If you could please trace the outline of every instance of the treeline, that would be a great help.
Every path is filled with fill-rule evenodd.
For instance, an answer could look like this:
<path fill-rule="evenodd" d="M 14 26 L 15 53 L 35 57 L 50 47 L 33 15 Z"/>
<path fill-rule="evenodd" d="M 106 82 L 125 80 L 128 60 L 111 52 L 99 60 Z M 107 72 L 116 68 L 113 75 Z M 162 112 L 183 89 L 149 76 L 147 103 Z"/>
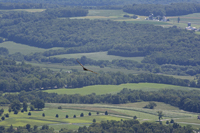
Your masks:
<path fill-rule="evenodd" d="M 125 133 L 123 132 L 130 133 L 155 133 L 162 132 L 173 133 L 171 132 L 180 133 L 193 133 L 194 128 L 193 130 L 192 126 L 188 125 L 183 127 L 176 123 L 166 125 L 161 123 L 149 122 L 145 122 L 141 123 L 137 120 L 128 120 L 118 121 L 112 120 L 108 120 L 106 121 L 102 121 L 99 123 L 94 122 L 87 127 L 86 126 L 82 127 L 78 127 L 80 128 L 76 131 L 75 131 L 65 128 L 60 129 L 59 133 L 100 133 L 98 132 L 107 133 Z M 23 132 L 30 133 L 54 133 L 54 130 L 51 126 L 51 128 L 47 125 L 43 125 L 41 129 L 39 129 L 36 125 L 32 127 L 30 124 L 25 125 L 27 126 L 23 126 L 17 127 L 17 132 L 12 125 L 10 127 L 6 128 L 4 126 L 0 126 L 0 132 L 5 133 L 25 133 Z"/>
<path fill-rule="evenodd" d="M 90 104 L 100 103 L 113 104 L 122 104 L 138 102 L 145 101 L 152 101 L 163 102 L 179 108 L 186 111 L 195 112 L 200 113 L 200 107 L 199 109 L 200 103 L 198 102 L 200 99 L 200 95 L 199 90 L 185 91 L 182 90 L 164 89 L 157 91 L 150 91 L 132 90 L 125 88 L 123 90 L 116 94 L 110 94 L 96 95 L 95 93 L 83 96 L 83 95 L 78 94 L 70 95 L 64 94 L 50 93 L 39 91 L 33 91 L 29 92 L 21 91 L 20 93 L 16 94 L 6 94 L 1 96 L 0 100 L 0 104 L 8 104 L 13 102 L 14 101 L 27 102 L 31 102 L 35 100 L 36 99 L 40 99 L 47 103 L 69 103 Z"/>
<path fill-rule="evenodd" d="M 126 75 L 126 74 L 120 72 L 114 73 L 104 73 L 96 75 L 92 74 L 84 73 L 79 72 L 70 74 L 65 72 L 56 72 L 58 73 L 48 70 L 50 69 L 42 70 L 44 69 L 38 67 L 34 67 L 23 62 L 20 64 L 16 64 L 16 62 L 12 60 L 2 59 L 1 57 L 0 62 L 0 71 L 1 69 L 0 78 L 0 91 L 7 92 L 18 92 L 22 90 L 29 91 L 37 89 L 55 89 L 67 86 L 73 88 L 86 86 L 91 85 L 96 85 L 100 84 L 105 85 L 111 84 L 116 85 L 124 83 L 136 83 L 143 82 L 156 83 L 169 84 L 183 86 L 200 87 L 200 78 L 196 84 L 196 82 L 182 79 L 178 79 L 171 76 L 167 76 L 152 74 L 142 74 L 136 75 L 130 74 Z"/>
<path fill-rule="evenodd" d="M 155 17 L 156 16 L 160 15 L 161 16 L 174 16 L 185 15 L 189 14 L 196 13 L 200 12 L 200 4 L 198 3 L 173 3 L 169 5 L 147 4 L 136 4 L 125 6 L 124 5 L 123 11 L 129 13 L 138 15 L 142 15 L 147 16 L 153 13 Z"/>
<path fill-rule="evenodd" d="M 74 0 L 58 0 L 60 1 L 51 0 L 45 1 L 47 0 L 17 0 L 19 1 L 13 0 L 0 0 L 1 2 L 24 3 L 38 3 L 56 5 L 79 6 L 97 6 L 120 5 L 125 5 L 134 3 L 143 4 L 145 3 L 150 4 L 167 4 L 174 3 L 187 2 L 187 3 L 191 2 L 195 3 L 200 1 L 198 0 L 175 0 L 177 1 L 169 0 Z"/>
<path fill-rule="evenodd" d="M 199 77 L 198 75 L 200 72 L 200 67 L 199 65 L 195 66 L 184 66 L 168 64 L 160 64 L 162 65 L 154 64 L 157 62 L 145 63 L 140 63 L 136 61 L 130 60 L 125 60 L 115 59 L 111 61 L 105 60 L 99 60 L 97 61 L 83 56 L 79 59 L 78 60 L 84 65 L 91 65 L 98 66 L 101 68 L 107 67 L 116 68 L 124 68 L 129 70 L 144 71 L 154 73 L 161 73 L 171 75 L 189 75 L 194 76 L 195 74 L 198 78 Z M 2 50 L 2 53 L 4 53 L 4 55 L 8 55 L 5 58 L 12 59 L 18 61 L 27 61 L 31 62 L 32 61 L 40 63 L 59 63 L 66 66 L 70 66 L 77 65 L 77 63 L 75 59 L 73 58 L 67 59 L 69 58 L 50 57 L 43 56 L 47 53 L 46 52 L 42 53 L 36 53 L 27 55 L 23 55 L 20 53 L 19 52 L 14 54 L 9 55 L 5 54 Z M 148 61 L 152 61 L 151 57 Z M 1 47 L 0 49 L 0 53 L 1 55 Z M 142 61 L 144 62 L 146 59 Z M 154 57 L 157 58 L 159 57 Z"/>
<path fill-rule="evenodd" d="M 43 8 L 42 4 L 38 4 L 34 3 L 35 4 L 31 3 L 13 3 L 9 2 L 11 3 L 5 2 L 7 3 L 0 2 L 0 9 L 36 9 Z"/>

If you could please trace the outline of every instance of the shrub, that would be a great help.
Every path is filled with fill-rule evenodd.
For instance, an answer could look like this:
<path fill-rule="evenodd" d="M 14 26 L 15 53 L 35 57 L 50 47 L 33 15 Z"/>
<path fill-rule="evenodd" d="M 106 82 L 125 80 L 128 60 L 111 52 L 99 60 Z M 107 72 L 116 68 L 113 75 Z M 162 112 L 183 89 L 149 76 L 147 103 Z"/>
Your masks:
<path fill-rule="evenodd" d="M 68 115 L 66 115 L 66 118 L 68 118 Z"/>
<path fill-rule="evenodd" d="M 94 124 L 96 121 L 96 119 L 93 119 Z"/>
<path fill-rule="evenodd" d="M 45 113 L 43 113 L 42 116 L 45 117 Z"/>
<path fill-rule="evenodd" d="M 88 115 L 91 116 L 91 112 L 89 112 Z"/>
<path fill-rule="evenodd" d="M 5 117 L 4 116 L 0 118 L 3 120 L 1 121 L 5 120 Z"/>
<path fill-rule="evenodd" d="M 74 115 L 73 118 L 76 118 L 76 115 Z"/>
<path fill-rule="evenodd" d="M 60 107 L 59 105 L 58 109 L 62 109 L 61 105 Z"/>
<path fill-rule="evenodd" d="M 9 116 L 8 112 L 6 115 L 5 113 L 5 117 L 9 117 Z"/>
<path fill-rule="evenodd" d="M 58 119 L 59 115 L 57 113 L 55 117 L 57 117 Z"/>
<path fill-rule="evenodd" d="M 29 112 L 28 115 L 31 116 L 31 112 Z"/>
<path fill-rule="evenodd" d="M 84 114 L 82 113 L 81 112 L 80 117 L 84 117 Z"/>
<path fill-rule="evenodd" d="M 105 115 L 108 115 L 108 112 L 106 110 Z"/>
<path fill-rule="evenodd" d="M 16 110 L 15 109 L 14 114 L 18 114 L 18 111 Z"/>

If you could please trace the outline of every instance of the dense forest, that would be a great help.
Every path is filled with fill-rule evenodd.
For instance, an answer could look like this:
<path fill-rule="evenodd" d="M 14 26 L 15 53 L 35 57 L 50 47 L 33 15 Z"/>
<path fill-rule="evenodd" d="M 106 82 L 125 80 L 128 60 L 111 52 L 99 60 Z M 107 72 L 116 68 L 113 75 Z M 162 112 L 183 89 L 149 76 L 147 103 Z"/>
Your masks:
<path fill-rule="evenodd" d="M 19 12 L 3 13 L 0 22 L 0 36 L 8 39 L 8 40 L 28 45 L 42 48 L 65 47 L 65 49 L 53 50 L 47 51 L 42 55 L 49 56 L 61 54 L 91 52 L 108 51 L 108 54 L 133 57 L 141 56 L 145 56 L 143 62 L 146 63 L 168 64 L 183 65 L 190 65 L 195 66 L 200 64 L 200 55 L 199 53 L 200 49 L 199 40 L 200 36 L 191 31 L 188 31 L 174 27 L 166 28 L 151 25 L 137 24 L 132 24 L 124 22 L 116 22 L 108 20 L 107 21 L 99 20 L 87 20 L 65 19 L 54 19 L 63 16 L 66 12 L 61 10 L 54 9 L 50 9 L 41 13 L 30 13 Z M 87 10 L 74 8 L 73 12 L 80 11 L 75 16 L 87 14 Z M 57 16 L 51 12 L 57 11 Z"/>
<path fill-rule="evenodd" d="M 162 132 L 173 133 L 193 133 L 193 129 L 192 127 L 188 125 L 183 127 L 176 123 L 171 123 L 167 125 L 161 123 L 149 122 L 145 122 L 141 123 L 137 120 L 129 120 L 117 121 L 113 120 L 109 121 L 102 121 L 99 123 L 94 122 L 87 127 L 86 126 L 82 127 L 78 127 L 80 128 L 76 131 L 71 130 L 66 128 L 62 128 L 59 132 L 60 133 L 104 133 L 158 133 Z M 25 125 L 27 126 L 21 127 L 17 127 L 17 132 L 12 125 L 10 127 L 6 128 L 4 126 L 0 126 L 0 132 L 5 133 L 50 133 L 54 133 L 54 130 L 51 126 L 51 128 L 47 125 L 43 125 L 41 129 L 39 129 L 36 125 L 32 127 L 31 126 L 30 124 Z"/>
<path fill-rule="evenodd" d="M 195 13 L 199 13 L 200 11 L 200 4 L 194 3 L 173 3 L 169 5 L 147 4 L 135 4 L 127 6 L 124 6 L 123 11 L 129 13 L 139 15 L 147 16 L 151 14 L 153 14 L 155 16 L 159 16 L 157 15 L 164 16 L 174 16 L 185 15 Z"/>

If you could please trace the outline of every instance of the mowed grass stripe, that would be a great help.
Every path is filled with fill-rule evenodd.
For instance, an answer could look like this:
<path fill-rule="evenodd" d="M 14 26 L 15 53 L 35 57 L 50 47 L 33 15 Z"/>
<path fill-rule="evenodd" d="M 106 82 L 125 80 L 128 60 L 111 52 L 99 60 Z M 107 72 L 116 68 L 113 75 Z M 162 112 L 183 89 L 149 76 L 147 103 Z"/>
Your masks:
<path fill-rule="evenodd" d="M 105 51 L 104 52 L 100 52 L 84 53 L 69 54 L 65 54 L 53 56 L 52 57 L 67 58 L 81 58 L 82 56 L 86 56 L 88 58 L 95 60 L 107 60 L 111 61 L 115 59 L 119 59 L 126 60 L 124 59 L 131 60 L 132 60 L 140 62 L 142 61 L 144 57 L 125 57 L 110 55 L 106 54 L 109 52 Z"/>
<path fill-rule="evenodd" d="M 126 88 L 134 90 L 152 91 L 158 91 L 160 89 L 171 89 L 188 90 L 199 90 L 198 88 L 186 87 L 171 85 L 164 84 L 148 83 L 127 83 L 129 84 L 112 85 L 96 85 L 79 88 L 69 89 L 66 88 L 60 89 L 44 90 L 44 92 L 52 93 L 65 94 L 78 94 L 85 95 L 93 93 L 96 93 L 96 95 L 107 94 L 112 93 L 110 94 L 115 94 L 119 92 L 124 88 Z"/>

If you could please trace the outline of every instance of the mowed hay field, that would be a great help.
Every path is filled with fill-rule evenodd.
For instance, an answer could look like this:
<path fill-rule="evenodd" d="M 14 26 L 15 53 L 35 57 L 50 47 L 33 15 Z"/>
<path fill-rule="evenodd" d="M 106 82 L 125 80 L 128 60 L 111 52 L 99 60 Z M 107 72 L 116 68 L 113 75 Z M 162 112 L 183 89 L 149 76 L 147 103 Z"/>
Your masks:
<path fill-rule="evenodd" d="M 9 53 L 9 54 L 13 54 L 17 52 L 19 52 L 26 55 L 27 54 L 38 52 L 42 52 L 50 50 L 50 49 L 44 49 L 30 46 L 18 43 L 17 43 L 10 41 L 5 41 L 7 42 L 0 43 L 0 47 L 3 47 L 8 49 Z M 51 48 L 54 49 L 61 49 L 56 47 L 55 48 Z"/>
<path fill-rule="evenodd" d="M 148 83 L 127 83 L 129 84 L 112 85 L 98 85 L 88 86 L 80 88 L 68 88 L 58 89 L 44 90 L 44 92 L 52 93 L 65 94 L 78 94 L 85 95 L 89 94 L 94 93 L 97 95 L 106 94 L 115 94 L 119 92 L 124 88 L 126 88 L 134 90 L 152 91 L 157 91 L 161 89 L 170 89 L 187 90 L 199 90 L 199 88 L 186 87 L 171 85 L 164 84 Z"/>

